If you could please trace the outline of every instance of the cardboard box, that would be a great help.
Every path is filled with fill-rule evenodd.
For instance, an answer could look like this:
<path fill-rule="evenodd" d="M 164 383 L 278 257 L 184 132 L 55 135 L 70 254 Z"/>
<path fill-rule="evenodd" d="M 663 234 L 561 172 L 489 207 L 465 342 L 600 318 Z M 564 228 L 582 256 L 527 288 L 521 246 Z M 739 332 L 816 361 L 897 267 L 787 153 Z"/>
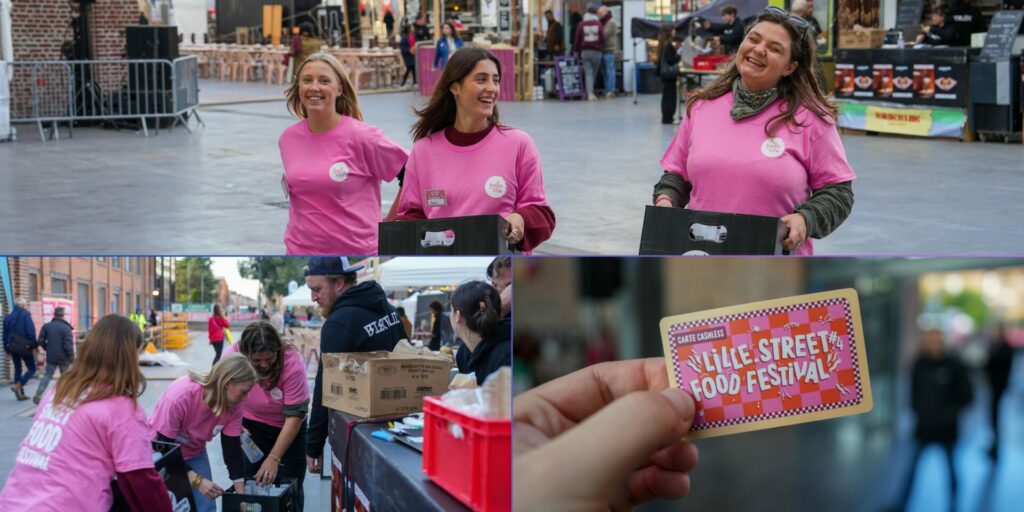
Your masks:
<path fill-rule="evenodd" d="M 497 215 L 481 215 L 475 216 L 445 218 L 413 221 L 379 222 L 379 254 L 394 255 L 487 255 L 512 254 L 518 251 L 507 243 L 506 238 L 509 228 L 508 221 Z"/>
<path fill-rule="evenodd" d="M 661 207 L 647 206 L 643 226 L 639 255 L 770 255 L 783 253 L 781 242 L 789 229 L 778 218 Z"/>
<path fill-rule="evenodd" d="M 859 31 L 849 30 L 845 31 L 841 31 L 839 41 L 839 48 L 862 49 L 880 48 L 883 44 L 886 31 L 882 29 L 874 28 Z"/>
<path fill-rule="evenodd" d="M 425 351 L 395 349 L 395 352 L 381 351 L 357 353 L 326 353 L 322 355 L 323 367 L 323 404 L 333 409 L 364 418 L 400 414 L 409 414 L 423 411 L 423 397 L 441 395 L 446 391 L 454 363 L 448 358 Z"/>

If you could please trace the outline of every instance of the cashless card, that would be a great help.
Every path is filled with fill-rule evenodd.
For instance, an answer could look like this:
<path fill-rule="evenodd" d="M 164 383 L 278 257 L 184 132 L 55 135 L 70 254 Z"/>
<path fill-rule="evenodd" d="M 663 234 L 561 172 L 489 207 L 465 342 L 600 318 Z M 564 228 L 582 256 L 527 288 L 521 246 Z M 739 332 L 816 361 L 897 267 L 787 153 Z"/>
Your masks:
<path fill-rule="evenodd" d="M 687 439 L 707 438 L 826 419 L 867 412 L 872 408 L 872 399 L 857 292 L 851 288 L 728 307 L 668 317 L 660 322 L 670 384 L 689 392 L 696 405 L 695 419 Z"/>

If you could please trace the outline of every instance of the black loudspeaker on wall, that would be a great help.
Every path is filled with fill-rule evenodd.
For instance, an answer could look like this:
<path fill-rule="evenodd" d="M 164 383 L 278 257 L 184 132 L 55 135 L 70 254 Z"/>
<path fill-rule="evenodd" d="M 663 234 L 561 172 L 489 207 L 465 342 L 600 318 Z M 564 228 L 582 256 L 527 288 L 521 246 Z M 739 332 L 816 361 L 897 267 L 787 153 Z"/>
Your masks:
<path fill-rule="evenodd" d="M 126 27 L 126 55 L 129 60 L 140 59 L 160 59 L 173 60 L 179 58 L 177 28 L 173 26 L 158 26 L 143 25 Z"/>

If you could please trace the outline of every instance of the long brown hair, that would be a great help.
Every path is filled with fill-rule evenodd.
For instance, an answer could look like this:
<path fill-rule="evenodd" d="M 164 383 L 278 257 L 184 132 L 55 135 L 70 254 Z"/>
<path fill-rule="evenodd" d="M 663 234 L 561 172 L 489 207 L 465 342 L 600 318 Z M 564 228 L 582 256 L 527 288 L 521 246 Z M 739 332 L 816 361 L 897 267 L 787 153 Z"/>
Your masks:
<path fill-rule="evenodd" d="M 411 130 L 414 142 L 453 125 L 456 119 L 457 107 L 456 100 L 450 90 L 455 83 L 460 82 L 470 74 L 478 63 L 483 60 L 491 60 L 497 67 L 499 78 L 502 74 L 500 61 L 489 51 L 483 48 L 471 45 L 466 45 L 452 53 L 439 79 L 427 104 L 420 110 L 413 110 L 419 119 Z M 499 115 L 496 103 L 489 119 L 491 125 L 499 125 Z"/>
<path fill-rule="evenodd" d="M 220 305 L 218 304 L 214 304 L 213 309 L 213 315 L 219 317 L 224 318 L 224 314 L 222 309 Z"/>
<path fill-rule="evenodd" d="M 260 385 L 266 389 L 271 389 L 277 386 L 283 369 L 285 354 L 286 350 L 297 350 L 293 345 L 284 343 L 276 329 L 266 320 L 249 324 L 242 333 L 239 343 L 239 351 L 248 358 L 257 353 L 264 352 L 272 352 L 277 355 L 265 383 L 261 378 Z"/>
<path fill-rule="evenodd" d="M 297 116 L 306 119 L 308 115 L 305 108 L 302 104 L 299 89 L 302 69 L 306 64 L 316 61 L 323 62 L 330 65 L 341 85 L 341 92 L 335 101 L 335 109 L 338 114 L 345 115 L 361 121 L 362 116 L 355 90 L 348 78 L 342 65 L 334 56 L 320 51 L 311 55 L 302 62 L 297 70 L 293 81 L 286 91 L 287 106 L 290 112 Z"/>
<path fill-rule="evenodd" d="M 71 407 L 116 396 L 127 396 L 136 406 L 138 397 L 142 395 L 146 387 L 146 380 L 139 368 L 138 353 L 144 342 L 140 328 L 128 318 L 120 315 L 111 314 L 103 317 L 91 328 L 85 341 L 81 343 L 74 361 L 66 375 L 62 375 L 58 382 L 52 403 Z"/>
<path fill-rule="evenodd" d="M 657 69 L 660 70 L 661 63 L 664 58 L 664 54 L 666 46 L 669 45 L 672 38 L 672 31 L 675 29 L 671 26 L 663 25 L 659 30 L 657 52 L 658 58 Z"/>
<path fill-rule="evenodd" d="M 783 76 L 777 86 L 779 98 L 786 103 L 785 110 L 770 119 L 765 128 L 765 133 L 772 138 L 779 128 L 785 125 L 803 127 L 795 118 L 798 108 L 803 107 L 813 113 L 822 120 L 835 122 L 838 116 L 838 108 L 827 99 L 823 84 L 819 81 L 815 72 L 819 67 L 813 35 L 802 34 L 788 21 L 788 17 L 764 10 L 746 28 L 747 33 L 760 22 L 774 23 L 785 28 L 792 41 L 790 61 L 798 64 L 796 70 L 788 76 Z M 699 90 L 688 98 L 686 104 L 687 116 L 697 101 L 714 99 L 732 91 L 733 83 L 740 75 L 734 58 L 723 73 L 707 87 Z"/>

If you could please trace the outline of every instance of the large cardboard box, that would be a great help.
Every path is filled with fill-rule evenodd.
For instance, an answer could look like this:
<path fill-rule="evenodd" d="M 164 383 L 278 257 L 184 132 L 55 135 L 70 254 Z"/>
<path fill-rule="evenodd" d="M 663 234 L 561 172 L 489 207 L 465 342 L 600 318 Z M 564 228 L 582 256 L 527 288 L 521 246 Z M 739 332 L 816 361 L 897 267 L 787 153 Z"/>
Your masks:
<path fill-rule="evenodd" d="M 840 31 L 839 48 L 858 49 L 864 49 L 879 48 L 882 46 L 886 32 L 885 30 L 876 28 L 870 28 L 862 31 L 852 30 Z"/>
<path fill-rule="evenodd" d="M 454 364 L 449 358 L 431 353 L 396 350 L 395 352 L 381 351 L 357 353 L 326 353 L 322 355 L 323 367 L 323 405 L 339 411 L 365 418 L 399 414 L 408 414 L 423 411 L 423 397 L 441 395 L 447 390 L 451 370 Z"/>
<path fill-rule="evenodd" d="M 672 208 L 646 206 L 639 255 L 772 255 L 783 254 L 782 241 L 788 232 L 788 228 L 779 218 Z"/>
<path fill-rule="evenodd" d="M 390 255 L 487 255 L 512 254 L 518 252 L 515 247 L 510 247 L 506 239 L 509 228 L 508 221 L 497 215 L 470 216 L 410 221 L 384 222 L 379 223 L 379 253 Z"/>

